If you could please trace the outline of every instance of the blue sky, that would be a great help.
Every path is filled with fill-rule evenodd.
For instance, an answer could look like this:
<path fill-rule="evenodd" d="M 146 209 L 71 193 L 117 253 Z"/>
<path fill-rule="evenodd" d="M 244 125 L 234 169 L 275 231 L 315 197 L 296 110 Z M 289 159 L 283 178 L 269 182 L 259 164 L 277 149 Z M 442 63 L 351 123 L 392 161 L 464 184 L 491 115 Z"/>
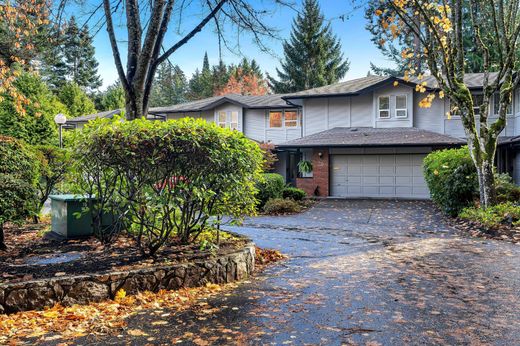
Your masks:
<path fill-rule="evenodd" d="M 350 69 L 345 78 L 348 79 L 365 76 L 369 70 L 370 62 L 383 66 L 390 64 L 381 54 L 370 40 L 370 34 L 365 28 L 366 21 L 363 9 L 353 9 L 352 0 L 320 0 L 320 5 L 325 16 L 331 22 L 334 33 L 341 39 L 344 56 L 350 60 Z M 207 27 L 170 57 L 172 63 L 177 64 L 183 69 L 187 76 L 191 76 L 195 69 L 201 67 L 204 51 L 208 52 L 210 64 L 217 64 L 219 59 L 217 38 L 211 27 Z M 241 54 L 249 58 L 254 58 L 265 72 L 275 75 L 275 70 L 279 65 L 279 59 L 283 56 L 282 47 L 282 41 L 274 40 L 267 41 L 267 45 L 271 48 L 276 55 L 265 53 L 252 43 L 251 37 L 245 35 L 240 37 Z M 94 37 L 94 43 L 96 50 L 96 56 L 99 62 L 99 71 L 103 81 L 103 89 L 118 79 L 107 34 L 104 28 Z M 267 24 L 279 29 L 279 36 L 283 38 L 289 37 L 292 21 L 296 14 L 294 10 L 286 7 L 274 8 L 274 13 L 266 18 Z M 189 13 L 184 13 L 180 32 L 175 29 L 178 17 L 174 17 L 166 42 L 174 42 L 193 26 L 189 23 L 195 23 L 200 16 L 200 9 L 196 8 Z M 223 60 L 228 63 L 237 62 L 241 59 L 242 55 L 223 50 Z M 87 9 L 74 9 L 76 15 L 81 17 L 81 12 Z M 343 14 L 348 14 L 348 18 L 343 21 L 337 17 Z M 125 55 L 125 43 L 121 42 L 122 55 Z M 236 35 L 232 35 L 232 43 L 237 41 Z M 298 9 L 301 0 L 295 0 Z M 268 0 L 262 3 L 270 3 Z M 125 35 L 121 35 L 122 40 Z"/>

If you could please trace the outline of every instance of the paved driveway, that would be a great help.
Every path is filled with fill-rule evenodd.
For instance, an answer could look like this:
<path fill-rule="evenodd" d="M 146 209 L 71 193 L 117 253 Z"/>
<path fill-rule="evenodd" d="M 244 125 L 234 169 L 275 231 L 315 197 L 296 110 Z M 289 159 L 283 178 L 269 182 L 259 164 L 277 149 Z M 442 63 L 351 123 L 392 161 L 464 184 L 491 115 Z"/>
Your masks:
<path fill-rule="evenodd" d="M 241 285 L 229 294 L 211 299 L 208 307 L 172 315 L 168 326 L 153 326 L 149 323 L 156 318 L 150 314 L 140 314 L 130 319 L 130 327 L 144 329 L 156 339 L 122 337 L 86 338 L 82 342 L 105 344 L 122 344 L 124 340 L 137 344 L 177 342 L 187 344 L 207 342 L 217 344 L 374 345 L 475 344 L 520 345 L 520 247 L 506 243 L 464 237 L 449 229 L 429 202 L 405 201 L 362 201 L 324 201 L 303 214 L 281 217 L 260 217 L 247 220 L 246 225 L 232 229 L 251 236 L 259 246 L 277 248 L 289 255 L 290 259 L 269 269 L 258 277 Z"/>

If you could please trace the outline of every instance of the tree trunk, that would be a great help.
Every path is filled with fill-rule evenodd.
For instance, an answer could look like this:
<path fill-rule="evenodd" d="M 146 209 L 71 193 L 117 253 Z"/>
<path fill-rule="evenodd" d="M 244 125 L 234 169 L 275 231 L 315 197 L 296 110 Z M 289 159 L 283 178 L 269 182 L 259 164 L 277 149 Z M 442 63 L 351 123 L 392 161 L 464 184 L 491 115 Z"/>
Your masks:
<path fill-rule="evenodd" d="M 146 116 L 143 105 L 144 101 L 144 90 L 137 90 L 132 86 L 130 86 L 131 90 L 125 90 L 126 94 L 126 102 L 125 109 L 126 113 L 125 116 L 127 120 L 132 120 L 139 119 Z"/>
<path fill-rule="evenodd" d="M 4 224 L 2 223 L 0 223 L 0 251 L 7 250 L 7 247 L 5 243 L 4 230 Z"/>
<path fill-rule="evenodd" d="M 487 160 L 483 160 L 480 164 L 477 164 L 477 171 L 479 183 L 480 197 L 480 203 L 482 208 L 486 208 L 495 204 L 496 200 L 496 194 L 494 174 L 493 163 Z"/>

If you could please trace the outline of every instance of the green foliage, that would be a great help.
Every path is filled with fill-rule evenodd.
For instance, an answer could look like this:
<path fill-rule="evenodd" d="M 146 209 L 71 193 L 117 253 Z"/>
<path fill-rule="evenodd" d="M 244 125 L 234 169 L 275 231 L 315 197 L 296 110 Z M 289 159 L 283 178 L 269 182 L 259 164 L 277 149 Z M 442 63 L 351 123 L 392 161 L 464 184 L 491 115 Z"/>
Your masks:
<path fill-rule="evenodd" d="M 0 250 L 6 248 L 4 239 L 3 224 L 7 222 L 22 222 L 29 216 L 34 215 L 36 202 L 36 196 L 35 185 L 38 178 L 37 168 L 33 154 L 22 141 L 8 137 L 0 136 L 0 238 Z"/>
<path fill-rule="evenodd" d="M 186 102 L 188 87 L 188 83 L 185 74 L 178 65 L 172 65 L 167 61 L 159 66 L 154 82 L 149 103 L 151 107 L 168 106 Z"/>
<path fill-rule="evenodd" d="M 501 174 L 497 174 L 495 177 L 496 190 L 497 194 L 497 198 L 498 202 L 515 202 L 520 201 L 520 187 L 514 184 L 513 179 L 506 173 Z"/>
<path fill-rule="evenodd" d="M 174 121 L 152 122 L 143 119 L 123 122 L 117 119 L 99 119 L 90 123 L 76 135 L 73 158 L 75 162 L 79 191 L 96 196 L 97 202 L 93 206 L 94 214 L 100 212 L 115 212 L 121 222 L 135 237 L 144 255 L 154 255 L 166 241 L 175 235 L 184 243 L 192 241 L 213 222 L 211 216 L 227 215 L 237 219 L 255 212 L 255 182 L 260 178 L 262 155 L 258 146 L 239 132 L 220 128 L 215 124 L 188 118 Z M 103 230 L 98 226 L 101 235 Z"/>
<path fill-rule="evenodd" d="M 273 199 L 269 199 L 265 204 L 263 208 L 264 212 L 271 215 L 284 214 L 292 213 L 296 213 L 301 211 L 300 205 L 292 199 L 275 198 Z"/>
<path fill-rule="evenodd" d="M 326 24 L 317 0 L 304 0 L 303 5 L 303 11 L 299 13 L 293 23 L 290 40 L 283 43 L 284 59 L 281 70 L 277 69 L 278 80 L 268 76 L 270 86 L 277 93 L 289 93 L 322 86 L 335 83 L 344 77 L 349 68 L 349 61 L 343 58 L 342 48 L 339 39 L 332 32 L 330 23 Z"/>
<path fill-rule="evenodd" d="M 282 192 L 282 197 L 285 199 L 291 199 L 295 201 L 299 201 L 303 200 L 306 196 L 306 192 L 301 189 L 292 187 L 286 187 Z"/>
<path fill-rule="evenodd" d="M 0 104 L 0 135 L 12 137 L 20 139 L 31 145 L 38 144 L 55 144 L 58 140 L 57 130 L 54 121 L 54 116 L 60 112 L 65 112 L 65 107 L 50 91 L 37 75 L 27 73 L 23 73 L 15 82 L 15 86 L 19 92 L 30 100 L 30 103 L 24 107 L 26 114 L 21 114 L 16 111 L 15 103 L 10 95 L 2 95 L 4 99 Z"/>
<path fill-rule="evenodd" d="M 459 216 L 461 218 L 482 224 L 485 227 L 491 229 L 497 228 L 503 225 L 509 226 L 514 225 L 520 225 L 520 205 L 509 202 L 498 204 L 484 209 L 475 207 L 471 207 L 463 209 Z"/>
<path fill-rule="evenodd" d="M 62 27 L 50 29 L 49 35 L 52 35 L 52 47 L 44 52 L 42 62 L 42 74 L 53 90 L 57 90 L 61 88 L 69 81 L 73 81 L 83 90 L 90 93 L 97 89 L 102 85 L 102 81 L 98 73 L 98 63 L 95 57 L 95 50 L 92 37 L 89 31 L 88 25 L 79 25 L 73 15 Z"/>
<path fill-rule="evenodd" d="M 96 110 L 93 102 L 87 95 L 80 87 L 77 83 L 73 82 L 68 82 L 61 87 L 58 92 L 58 97 L 60 100 L 67 108 L 66 113 L 69 116 L 73 118 L 80 116 L 96 113 Z"/>
<path fill-rule="evenodd" d="M 467 146 L 459 149 L 449 149 L 431 152 L 424 160 L 424 175 L 430 191 L 432 199 L 446 214 L 453 216 L 457 215 L 463 208 L 470 206 L 478 195 L 478 180 L 475 167 L 472 161 Z"/>
<path fill-rule="evenodd" d="M 108 111 L 125 108 L 125 95 L 124 90 L 119 81 L 118 81 L 108 87 L 103 93 L 97 94 L 95 104 L 96 109 L 100 111 Z"/>
<path fill-rule="evenodd" d="M 302 173 L 309 173 L 313 171 L 313 167 L 312 162 L 311 162 L 307 160 L 302 160 L 297 164 L 299 172 Z"/>
<path fill-rule="evenodd" d="M 54 192 L 59 183 L 63 182 L 70 166 L 70 157 L 69 152 L 56 146 L 46 145 L 41 145 L 33 147 L 38 161 L 39 175 L 39 179 L 36 185 L 38 196 L 38 203 L 36 211 L 40 212 L 45 202 L 48 198 L 50 194 Z"/>
<path fill-rule="evenodd" d="M 283 191 L 285 187 L 285 182 L 283 176 L 275 173 L 264 173 L 260 179 L 257 184 L 258 194 L 257 192 L 258 207 L 262 208 L 269 199 L 281 198 Z"/>

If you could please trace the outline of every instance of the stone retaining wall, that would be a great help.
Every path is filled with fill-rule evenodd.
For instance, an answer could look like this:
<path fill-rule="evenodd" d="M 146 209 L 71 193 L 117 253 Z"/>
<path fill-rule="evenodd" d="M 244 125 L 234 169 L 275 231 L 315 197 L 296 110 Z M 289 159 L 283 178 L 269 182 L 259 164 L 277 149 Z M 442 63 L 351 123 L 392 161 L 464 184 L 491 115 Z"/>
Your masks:
<path fill-rule="evenodd" d="M 40 309 L 59 303 L 64 305 L 83 304 L 111 299 L 119 289 L 123 289 L 129 294 L 135 294 L 140 291 L 157 291 L 161 289 L 175 290 L 180 288 L 202 286 L 208 283 L 222 284 L 244 279 L 254 271 L 255 248 L 253 243 L 247 243 L 242 249 L 232 253 L 224 254 L 204 260 L 167 266 L 159 266 L 127 271 L 46 279 L 6 284 L 0 284 L 0 313 L 10 313 L 20 311 Z"/>

